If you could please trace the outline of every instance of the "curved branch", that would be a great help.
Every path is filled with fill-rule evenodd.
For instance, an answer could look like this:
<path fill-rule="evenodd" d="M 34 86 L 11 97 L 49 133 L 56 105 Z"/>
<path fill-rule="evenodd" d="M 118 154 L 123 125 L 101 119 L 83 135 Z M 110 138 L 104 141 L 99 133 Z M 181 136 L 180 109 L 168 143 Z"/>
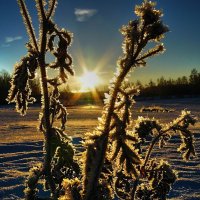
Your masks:
<path fill-rule="evenodd" d="M 164 132 L 160 132 L 153 140 L 151 144 L 145 157 L 145 159 L 144 163 L 142 167 L 145 168 L 146 165 L 149 159 L 154 146 L 159 139 L 162 135 Z"/>
<path fill-rule="evenodd" d="M 159 134 L 154 138 L 151 144 L 145 157 L 145 159 L 144 163 L 142 167 L 145 168 L 146 165 L 149 159 L 154 146 L 161 136 L 172 129 L 173 129 L 174 124 L 172 124 L 172 125 L 167 128 L 167 129 L 159 131 L 160 130 L 157 130 Z M 182 118 L 181 120 L 177 121 L 177 124 L 181 123 L 183 120 Z"/>

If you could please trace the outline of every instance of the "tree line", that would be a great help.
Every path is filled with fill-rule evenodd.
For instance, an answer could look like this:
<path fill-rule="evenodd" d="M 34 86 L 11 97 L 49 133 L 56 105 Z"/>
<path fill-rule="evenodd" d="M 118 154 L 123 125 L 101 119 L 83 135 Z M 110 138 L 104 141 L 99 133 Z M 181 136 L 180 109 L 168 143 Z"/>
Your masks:
<path fill-rule="evenodd" d="M 179 77 L 176 79 L 171 79 L 173 78 L 166 79 L 162 76 L 163 77 L 158 78 L 156 82 L 150 80 L 148 84 L 144 85 L 140 82 L 138 81 L 134 84 L 139 87 L 141 91 L 140 93 L 140 97 L 169 97 L 173 96 L 178 97 L 191 96 L 195 96 L 200 95 L 200 72 L 197 71 L 197 69 L 192 69 L 190 74 L 187 78 L 186 76 Z M 1 93 L 0 98 L 0 104 L 7 104 L 6 98 L 7 98 L 9 88 L 10 88 L 11 75 L 7 72 L 7 71 L 3 70 L 0 73 L 0 89 Z M 35 81 L 30 81 L 33 96 L 38 100 L 40 100 L 41 95 L 40 91 L 39 80 Z M 68 86 L 67 87 L 63 87 L 61 94 L 62 99 L 68 99 L 73 95 L 72 92 Z M 103 98 L 103 94 L 105 91 L 98 90 L 99 94 L 100 97 Z"/>
<path fill-rule="evenodd" d="M 200 95 L 200 73 L 196 69 L 192 69 L 190 74 L 187 78 L 186 76 L 179 77 L 176 79 L 171 79 L 173 78 L 166 79 L 162 76 L 163 77 L 158 78 L 156 82 L 150 80 L 148 84 L 144 85 L 141 82 L 137 81 L 136 84 L 140 89 L 140 96 L 143 97 L 174 97 L 172 96 L 179 97 L 192 96 L 196 96 Z"/>
<path fill-rule="evenodd" d="M 6 99 L 8 95 L 8 91 L 10 87 L 11 76 L 7 71 L 3 70 L 1 71 L 0 72 L 0 104 L 5 104 L 6 102 L 7 104 Z"/>

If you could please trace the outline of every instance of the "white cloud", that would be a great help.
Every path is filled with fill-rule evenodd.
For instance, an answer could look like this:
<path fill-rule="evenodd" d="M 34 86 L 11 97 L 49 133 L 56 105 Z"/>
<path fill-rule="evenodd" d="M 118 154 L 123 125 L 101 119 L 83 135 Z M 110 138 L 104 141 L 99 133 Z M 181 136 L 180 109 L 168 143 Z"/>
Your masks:
<path fill-rule="evenodd" d="M 22 36 L 16 36 L 14 37 L 6 37 L 5 39 L 5 43 L 11 43 L 17 40 L 21 40 L 22 38 Z"/>
<path fill-rule="evenodd" d="M 77 21 L 82 22 L 87 20 L 91 17 L 95 15 L 97 12 L 97 10 L 95 9 L 82 9 L 76 8 L 74 13 L 76 17 Z"/>

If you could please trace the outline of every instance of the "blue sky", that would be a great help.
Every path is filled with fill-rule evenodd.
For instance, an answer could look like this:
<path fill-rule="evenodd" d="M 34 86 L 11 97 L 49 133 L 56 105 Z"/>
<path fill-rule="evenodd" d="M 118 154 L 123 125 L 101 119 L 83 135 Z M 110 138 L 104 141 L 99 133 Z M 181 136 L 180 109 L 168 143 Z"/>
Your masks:
<path fill-rule="evenodd" d="M 70 50 L 74 60 L 74 66 L 77 76 L 82 75 L 84 66 L 90 70 L 97 70 L 103 79 L 107 81 L 111 78 L 115 69 L 117 58 L 122 54 L 121 47 L 122 37 L 119 31 L 120 27 L 125 24 L 130 20 L 135 18 L 133 11 L 135 4 L 141 3 L 141 0 L 60 0 L 56 11 L 55 20 L 60 27 L 64 27 L 74 33 L 74 41 Z M 150 79 L 156 80 L 160 76 L 170 77 L 174 78 L 178 76 L 186 75 L 190 74 L 191 69 L 196 68 L 199 72 L 200 68 L 200 17 L 199 12 L 200 4 L 200 0 L 157 0 L 157 7 L 162 9 L 164 13 L 163 21 L 169 26 L 171 30 L 163 41 L 167 50 L 164 54 L 155 58 L 149 60 L 147 67 L 138 69 L 133 73 L 133 80 L 140 80 L 147 83 Z M 12 73 L 14 63 L 20 59 L 26 52 L 24 45 L 27 41 L 28 37 L 26 35 L 25 29 L 21 18 L 16 0 L 1 0 L 0 13 L 0 70 L 5 69 Z M 34 0 L 26 0 L 28 7 L 33 18 L 33 22 L 37 27 L 37 18 Z"/>

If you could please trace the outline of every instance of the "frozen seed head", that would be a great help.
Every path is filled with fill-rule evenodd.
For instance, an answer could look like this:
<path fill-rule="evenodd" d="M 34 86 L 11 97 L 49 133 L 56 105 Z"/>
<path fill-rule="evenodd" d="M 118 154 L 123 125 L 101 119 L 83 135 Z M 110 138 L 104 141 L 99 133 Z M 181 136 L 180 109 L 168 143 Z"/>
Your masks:
<path fill-rule="evenodd" d="M 140 17 L 141 17 L 145 25 L 149 25 L 154 23 L 158 21 L 163 14 L 162 13 L 160 10 L 156 10 L 155 8 L 156 4 L 155 2 L 147 1 L 146 1 L 140 6 L 136 6 L 135 10 L 135 14 Z"/>

